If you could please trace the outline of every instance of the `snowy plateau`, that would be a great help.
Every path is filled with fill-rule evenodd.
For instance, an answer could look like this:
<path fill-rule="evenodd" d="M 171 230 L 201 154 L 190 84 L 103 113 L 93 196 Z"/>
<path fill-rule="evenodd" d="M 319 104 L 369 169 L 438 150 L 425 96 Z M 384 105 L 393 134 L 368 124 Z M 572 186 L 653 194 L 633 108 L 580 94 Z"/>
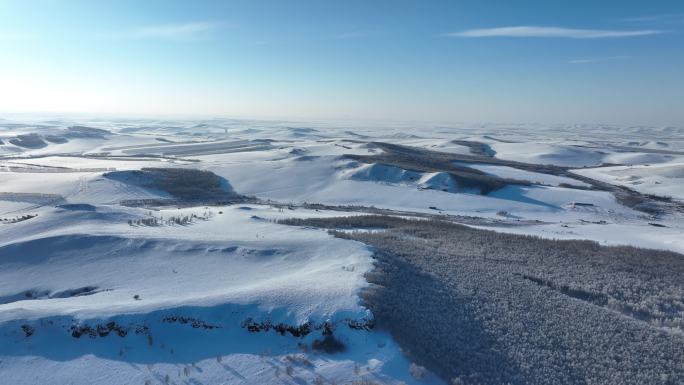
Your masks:
<path fill-rule="evenodd" d="M 684 159 L 684 129 L 667 127 L 489 125 L 455 126 L 228 120 L 74 119 L 19 116 L 0 120 L 0 384 L 195 384 L 684 384 Z"/>

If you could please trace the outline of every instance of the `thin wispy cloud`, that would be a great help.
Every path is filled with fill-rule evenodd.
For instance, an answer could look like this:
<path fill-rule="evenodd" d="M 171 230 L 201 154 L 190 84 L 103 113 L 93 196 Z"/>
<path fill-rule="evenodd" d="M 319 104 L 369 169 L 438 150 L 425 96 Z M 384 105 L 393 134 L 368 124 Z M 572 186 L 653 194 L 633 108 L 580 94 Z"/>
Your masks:
<path fill-rule="evenodd" d="M 559 38 L 582 39 L 617 38 L 643 36 L 660 34 L 663 31 L 655 30 L 607 30 L 581 29 L 554 27 L 530 26 L 511 26 L 509 27 L 503 27 L 479 29 L 472 29 L 459 32 L 448 33 L 446 36 L 451 37 L 476 38 L 497 37 L 539 38 Z"/>
<path fill-rule="evenodd" d="M 602 61 L 601 59 L 593 58 L 586 58 L 584 59 L 573 59 L 568 61 L 569 64 L 581 64 L 594 63 Z"/>
<path fill-rule="evenodd" d="M 628 56 L 625 55 L 621 56 L 600 57 L 586 58 L 580 58 L 569 60 L 568 61 L 569 64 L 585 64 L 602 62 L 618 60 L 627 59 L 631 58 L 631 56 Z"/>
<path fill-rule="evenodd" d="M 210 38 L 214 32 L 221 28 L 227 26 L 223 23 L 209 22 L 189 22 L 191 23 L 157 25 L 140 27 L 129 32 L 124 36 L 131 38 L 152 39 L 178 41 L 195 41 L 206 40 Z"/>

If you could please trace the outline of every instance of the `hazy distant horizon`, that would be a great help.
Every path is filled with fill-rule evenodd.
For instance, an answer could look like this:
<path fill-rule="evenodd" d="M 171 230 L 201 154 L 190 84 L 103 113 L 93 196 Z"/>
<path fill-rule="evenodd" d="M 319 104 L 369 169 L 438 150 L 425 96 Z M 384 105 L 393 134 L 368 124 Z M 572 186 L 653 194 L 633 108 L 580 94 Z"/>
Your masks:
<path fill-rule="evenodd" d="M 672 0 L 654 2 L 590 1 L 562 2 L 526 1 L 432 1 L 428 3 L 412 0 L 368 2 L 357 0 L 343 2 L 291 1 L 203 1 L 190 4 L 180 1 L 4 1 L 0 2 L 0 111 L 15 112 L 78 113 L 95 115 L 233 117 L 259 119 L 334 120 L 340 119 L 455 122 L 530 122 L 553 123 L 598 122 L 629 125 L 684 126 L 684 50 L 684 3 Z"/>
<path fill-rule="evenodd" d="M 561 128 L 566 127 L 593 129 L 604 127 L 617 128 L 667 128 L 684 129 L 684 123 L 680 124 L 618 123 L 613 122 L 551 121 L 470 121 L 408 120 L 341 118 L 271 117 L 205 115 L 197 114 L 129 114 L 70 112 L 8 112 L 0 111 L 0 121 L 14 121 L 22 123 L 34 122 L 38 124 L 48 121 L 61 120 L 75 123 L 106 121 L 116 122 L 137 121 L 199 122 L 210 121 L 224 122 L 229 121 L 280 124 L 286 124 L 324 126 L 335 128 L 382 127 L 390 128 L 423 127 L 439 127 L 457 129 L 482 128 L 490 126 L 494 128 L 517 127 Z"/>

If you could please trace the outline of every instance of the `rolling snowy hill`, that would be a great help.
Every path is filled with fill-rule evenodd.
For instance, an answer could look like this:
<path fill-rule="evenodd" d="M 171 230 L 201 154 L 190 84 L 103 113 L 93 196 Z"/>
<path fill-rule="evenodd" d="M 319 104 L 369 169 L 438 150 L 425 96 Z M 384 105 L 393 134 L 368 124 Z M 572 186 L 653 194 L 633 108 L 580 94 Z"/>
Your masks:
<path fill-rule="evenodd" d="M 684 253 L 681 164 L 683 142 L 661 139 L 673 136 L 668 128 L 610 128 L 605 136 L 587 132 L 582 143 L 573 140 L 585 127 L 466 127 L 348 126 L 341 124 L 223 120 L 195 121 L 105 120 L 59 121 L 34 120 L 0 122 L 0 382 L 15 384 L 57 383 L 90 384 L 224 383 L 228 384 L 299 383 L 444 383 L 448 382 L 415 363 L 405 339 L 390 335 L 387 327 L 377 327 L 375 316 L 362 298 L 379 272 L 376 247 L 357 241 L 381 228 L 352 227 L 347 238 L 329 234 L 323 229 L 281 224 L 281 220 L 373 214 L 445 221 L 507 233 L 538 236 L 549 239 L 586 239 L 605 245 L 629 245 Z"/>

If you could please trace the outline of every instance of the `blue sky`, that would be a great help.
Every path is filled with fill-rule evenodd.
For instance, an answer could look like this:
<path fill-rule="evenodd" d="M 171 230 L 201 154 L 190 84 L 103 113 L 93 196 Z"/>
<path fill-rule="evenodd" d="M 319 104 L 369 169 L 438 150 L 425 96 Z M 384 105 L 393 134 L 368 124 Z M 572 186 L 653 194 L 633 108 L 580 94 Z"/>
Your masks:
<path fill-rule="evenodd" d="M 265 118 L 334 119 L 462 122 L 528 122 L 684 125 L 684 1 L 613 1 L 385 0 L 305 1 L 259 0 L 193 1 L 76 1 L 0 0 L 0 112 L 46 112 L 133 115 L 184 115 Z"/>

